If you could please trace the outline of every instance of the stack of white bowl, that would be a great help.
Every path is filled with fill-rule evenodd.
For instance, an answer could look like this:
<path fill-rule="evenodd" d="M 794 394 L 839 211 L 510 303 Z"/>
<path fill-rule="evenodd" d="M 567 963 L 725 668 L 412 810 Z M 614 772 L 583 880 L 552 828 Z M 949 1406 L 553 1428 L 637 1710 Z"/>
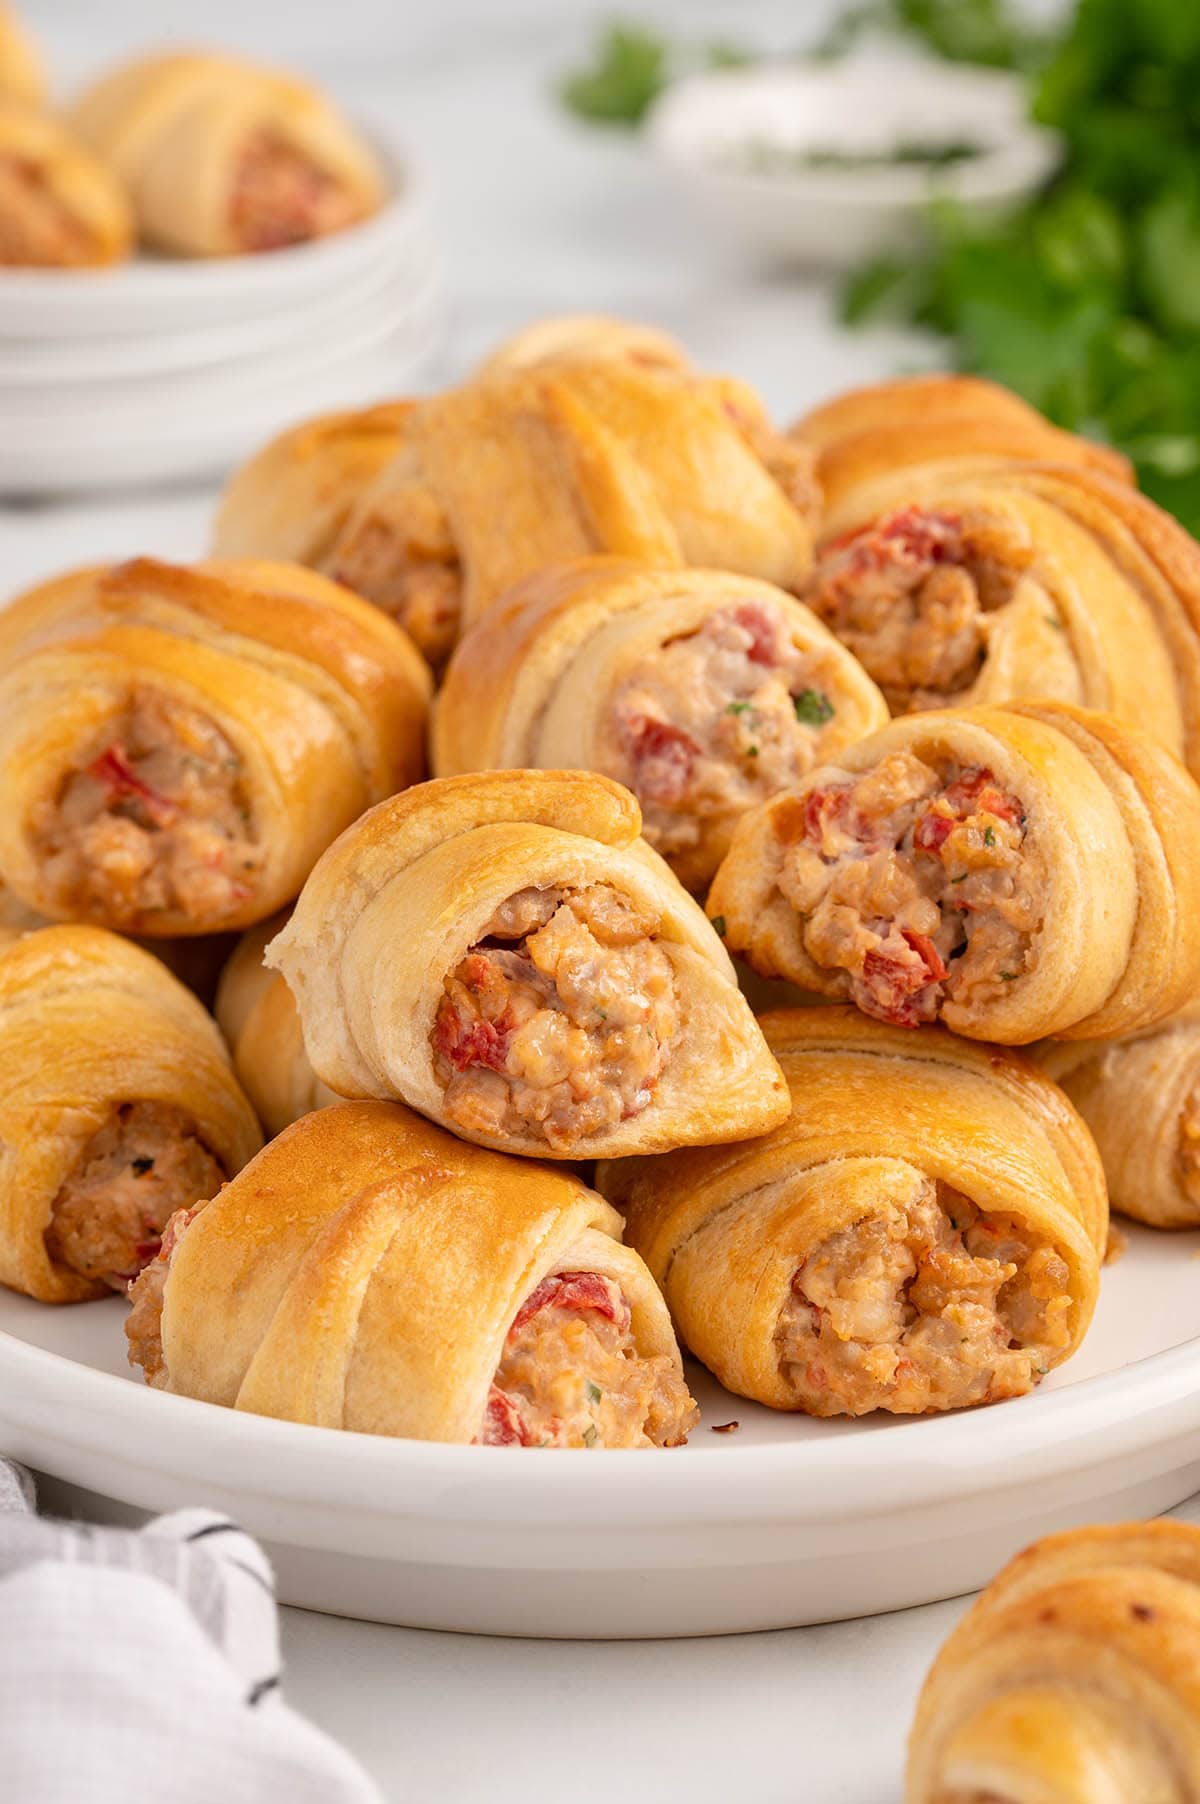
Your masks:
<path fill-rule="evenodd" d="M 411 154 L 376 131 L 370 134 L 392 175 L 390 200 L 371 220 L 323 240 L 267 253 L 210 261 L 169 260 L 143 256 L 108 271 L 0 271 L 0 495 L 30 496 L 218 476 L 281 427 L 322 410 L 404 395 L 436 345 L 441 319 L 440 269 L 424 184 Z"/>

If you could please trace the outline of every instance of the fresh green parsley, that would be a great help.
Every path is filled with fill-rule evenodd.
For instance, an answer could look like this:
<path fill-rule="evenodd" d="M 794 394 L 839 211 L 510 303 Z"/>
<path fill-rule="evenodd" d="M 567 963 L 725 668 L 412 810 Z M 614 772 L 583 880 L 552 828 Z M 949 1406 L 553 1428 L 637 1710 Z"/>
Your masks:
<path fill-rule="evenodd" d="M 996 844 L 994 830 L 989 824 L 984 831 L 983 838 L 985 846 L 992 847 Z"/>
<path fill-rule="evenodd" d="M 731 715 L 738 716 L 746 713 L 752 710 L 753 705 L 750 701 L 744 700 L 732 702 L 728 704 L 725 711 Z"/>
<path fill-rule="evenodd" d="M 716 933 L 723 938 L 726 932 L 726 921 L 722 914 L 712 918 L 710 923 Z"/>
<path fill-rule="evenodd" d="M 810 687 L 800 692 L 793 700 L 796 718 L 801 723 L 813 726 L 823 725 L 833 717 L 836 709 L 825 694 Z"/>
<path fill-rule="evenodd" d="M 1015 981 L 1019 974 L 1012 971 L 1003 971 L 999 973 L 1001 981 Z"/>
<path fill-rule="evenodd" d="M 594 1405 L 601 1402 L 603 1395 L 603 1391 L 593 1381 L 588 1380 L 586 1384 L 586 1393 L 588 1402 Z"/>
<path fill-rule="evenodd" d="M 582 1437 L 584 1445 L 589 1448 L 594 1447 L 599 1437 L 599 1432 L 597 1428 L 594 1424 L 590 1424 L 584 1429 Z"/>

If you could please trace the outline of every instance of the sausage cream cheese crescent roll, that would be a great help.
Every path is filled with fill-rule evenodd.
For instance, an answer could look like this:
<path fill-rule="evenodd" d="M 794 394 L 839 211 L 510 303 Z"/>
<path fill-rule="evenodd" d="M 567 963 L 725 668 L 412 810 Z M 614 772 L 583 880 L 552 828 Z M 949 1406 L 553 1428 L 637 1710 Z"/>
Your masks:
<path fill-rule="evenodd" d="M 645 837 L 690 889 L 708 885 L 741 814 L 887 721 L 886 703 L 858 664 L 797 600 L 773 586 L 723 572 L 659 570 L 625 560 L 598 557 L 540 571 L 492 607 L 463 638 L 448 668 L 436 711 L 433 762 L 438 776 L 485 768 L 537 767 L 597 769 L 625 784 L 639 798 Z"/>
<path fill-rule="evenodd" d="M 501 771 L 434 781 L 369 811 L 328 850 L 306 884 L 289 924 L 267 949 L 266 964 L 283 973 L 297 1001 L 309 1057 L 319 1077 L 340 1095 L 399 1098 L 469 1140 L 508 1151 L 569 1159 L 616 1155 L 743 1137 L 766 1130 L 787 1112 L 786 1089 L 713 931 L 659 857 L 639 837 L 638 803 L 617 784 L 587 772 Z"/>
<path fill-rule="evenodd" d="M 17 14 L 12 8 L 0 0 L 0 100 L 10 100 L 28 107 L 39 107 L 46 100 L 46 83 L 40 56 L 31 38 Z"/>
<path fill-rule="evenodd" d="M 547 564 L 597 552 L 667 563 L 712 564 L 798 589 L 810 573 L 812 540 L 809 466 L 772 428 L 755 396 L 740 385 L 609 356 L 589 361 L 565 357 L 537 366 L 508 368 L 418 406 L 407 420 L 404 445 L 360 501 L 325 566 L 340 580 L 398 615 L 434 663 L 443 661 L 460 633 L 512 584 Z"/>
<path fill-rule="evenodd" d="M 924 1682 L 909 1743 L 905 1804 L 1150 1804 L 1187 1804 L 1200 1794 L 1200 1530 L 1187 1522 L 1155 1521 L 1087 1527 L 1047 1537 L 1020 1553 L 985 1590 L 948 1638 Z"/>
<path fill-rule="evenodd" d="M 384 197 L 383 177 L 371 149 L 314 85 L 222 55 L 169 52 L 124 65 L 93 86 L 77 103 L 71 116 L 75 130 L 110 164 L 131 194 L 142 239 L 159 248 L 187 256 L 222 256 L 271 250 L 341 231 L 377 211 Z"/>
<path fill-rule="evenodd" d="M 806 990 L 849 1001 L 880 1019 L 911 1027 L 937 1019 L 967 1037 L 1024 1045 L 1046 1036 L 1096 1039 L 1137 1031 L 1178 1011 L 1200 988 L 1200 790 L 1170 754 L 1109 716 L 1049 702 L 914 715 L 896 721 L 742 818 L 707 901 L 730 946 L 765 977 L 785 977 Z"/>
<path fill-rule="evenodd" d="M 52 117 L 3 96 L 2 43 L 0 39 L 0 267 L 81 267 L 111 265 L 130 255 L 134 221 L 124 191 L 109 169 Z"/>
<path fill-rule="evenodd" d="M 1130 485 L 1087 470 L 1025 464 L 964 475 L 953 465 L 884 471 L 845 493 L 828 518 L 828 535 L 806 600 L 881 685 L 894 712 L 1024 698 L 1052 698 L 1105 709 L 1146 730 L 1200 769 L 1200 545 Z"/>
<path fill-rule="evenodd" d="M 210 1195 L 262 1145 L 257 1123 L 234 1075 L 218 1030 L 199 1002 L 154 957 L 115 935 L 90 927 L 54 926 L 0 945 L 0 1282 L 47 1303 L 75 1302 L 123 1288 L 156 1253 L 168 1219 L 175 1211 Z"/>
<path fill-rule="evenodd" d="M 1112 1206 L 1127 1216 L 1159 1228 L 1191 1228 L 1200 1225 L 1200 1008 L 1196 1004 L 1153 1029 L 1115 1041 L 1047 1041 L 1034 1050 L 1036 1061 L 1066 1092 L 1091 1129 L 1103 1160 Z"/>
<path fill-rule="evenodd" d="M 293 897 L 322 850 L 366 806 L 422 775 L 429 671 L 403 633 L 360 599 L 299 566 L 248 561 L 175 567 L 144 559 L 112 568 L 82 571 L 31 591 L 0 618 L 0 875 L 22 901 L 52 917 L 82 919 L 152 937 L 205 934 L 253 924 Z"/>
<path fill-rule="evenodd" d="M 232 1053 L 235 1070 L 266 1131 L 273 1136 L 304 1115 L 340 1099 L 317 1078 L 308 1059 L 295 1001 L 283 976 L 267 969 L 263 962 L 264 949 L 286 923 L 286 912 L 254 927 L 243 936 L 222 972 L 215 1001 L 215 1015 Z"/>
<path fill-rule="evenodd" d="M 697 1419 L 665 1306 L 641 1259 L 620 1243 L 621 1219 L 599 1196 L 562 1171 L 466 1146 L 397 1105 L 357 1101 L 309 1115 L 284 1132 L 211 1203 L 174 1217 L 159 1259 L 136 1286 L 127 1330 L 132 1359 L 157 1387 L 222 1405 L 319 1426 L 445 1442 L 590 1448 L 663 1446 L 682 1442 Z"/>
<path fill-rule="evenodd" d="M 993 469 L 1008 463 L 1043 461 L 1097 471 L 1131 484 L 1134 476 L 1127 459 L 1112 449 L 1058 428 L 1009 389 L 976 376 L 932 374 L 891 380 L 848 391 L 815 408 L 792 428 L 791 437 L 816 453 L 816 476 L 831 515 L 837 520 L 848 495 L 876 477 L 922 465 L 953 465 L 964 473 L 972 469 Z"/>
<path fill-rule="evenodd" d="M 730 1389 L 773 1408 L 827 1416 L 884 1410 L 907 1415 L 989 1402 L 1025 1393 L 1078 1347 L 1095 1307 L 1108 1218 L 1103 1173 L 1086 1128 L 1057 1088 L 1018 1056 L 966 1043 L 938 1029 L 916 1037 L 843 1009 L 817 1008 L 768 1013 L 760 1022 L 791 1087 L 790 1119 L 753 1143 L 600 1164 L 597 1185 L 626 1215 L 628 1237 L 662 1288 L 682 1341 Z"/>
<path fill-rule="evenodd" d="M 291 428 L 272 440 L 233 475 L 225 489 L 214 526 L 213 553 L 226 558 L 252 557 L 281 559 L 323 570 L 348 517 L 365 488 L 402 447 L 404 422 L 414 403 L 400 401 L 324 415 Z"/>

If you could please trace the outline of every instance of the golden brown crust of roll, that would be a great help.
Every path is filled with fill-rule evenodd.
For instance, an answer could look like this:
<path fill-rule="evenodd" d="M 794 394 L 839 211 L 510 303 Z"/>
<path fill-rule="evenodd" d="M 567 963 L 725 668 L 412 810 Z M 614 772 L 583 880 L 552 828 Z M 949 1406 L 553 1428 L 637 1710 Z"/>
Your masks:
<path fill-rule="evenodd" d="M 131 194 L 142 239 L 163 249 L 189 256 L 230 256 L 254 247 L 241 241 L 236 215 L 240 160 L 250 142 L 261 137 L 302 158 L 320 181 L 335 185 L 344 200 L 338 225 L 350 224 L 375 212 L 384 198 L 383 180 L 374 155 L 357 133 L 313 84 L 232 58 L 205 53 L 171 52 L 124 64 L 87 90 L 70 114 L 73 127 L 111 166 Z"/>
<path fill-rule="evenodd" d="M 28 107 L 38 107 L 46 101 L 46 82 L 41 58 L 32 38 L 14 9 L 0 0 L 0 99 L 11 100 Z"/>
<path fill-rule="evenodd" d="M 955 1804 L 958 1799 L 994 1798 L 1006 1804 L 1043 1804 L 1043 1799 L 1086 1804 L 1102 1796 L 1183 1804 L 1200 1784 L 1200 1658 L 1200 1529 L 1182 1522 L 1160 1521 L 1083 1528 L 1048 1537 L 1020 1553 L 986 1589 L 946 1641 L 924 1683 L 910 1739 L 905 1804 Z"/>
<path fill-rule="evenodd" d="M 937 374 L 897 379 L 852 390 L 810 411 L 793 426 L 791 436 L 817 449 L 817 475 L 831 516 L 837 517 L 850 491 L 875 477 L 908 466 L 944 462 L 988 467 L 1013 461 L 1044 460 L 1098 471 L 1131 483 L 1131 466 L 1119 452 L 1058 429 L 1013 392 L 980 377 Z"/>
<path fill-rule="evenodd" d="M 551 364 L 612 359 L 627 362 L 638 367 L 689 370 L 691 361 L 676 340 L 658 328 L 605 315 L 573 314 L 540 319 L 504 340 L 479 367 L 478 375 L 488 377 L 512 370 Z"/>
<path fill-rule="evenodd" d="M 640 1260 L 620 1243 L 620 1217 L 592 1191 L 560 1170 L 467 1146 L 395 1104 L 359 1101 L 309 1115 L 279 1136 L 187 1227 L 169 1264 L 161 1319 L 167 1389 L 227 1406 L 316 1425 L 446 1442 L 469 1442 L 477 1436 L 504 1339 L 520 1304 L 545 1277 L 561 1271 L 592 1270 L 616 1280 L 631 1306 L 639 1352 L 679 1358 L 663 1302 Z"/>
<path fill-rule="evenodd" d="M 233 748 L 262 862 L 247 892 L 215 919 L 164 908 L 146 917 L 101 922 L 160 937 L 236 928 L 263 918 L 295 894 L 321 850 L 367 805 L 422 775 L 429 678 L 424 662 L 399 630 L 356 596 L 300 566 L 249 560 L 208 562 L 188 569 L 144 559 L 107 569 L 79 571 L 27 593 L 0 618 L 0 770 L 7 802 L 0 828 L 0 874 L 23 902 L 58 918 L 74 913 L 46 878 L 33 835 L 38 810 L 54 806 L 68 774 L 94 759 L 135 694 L 153 692 L 210 720 Z"/>
<path fill-rule="evenodd" d="M 0 265 L 39 267 L 83 267 L 111 265 L 128 257 L 133 246 L 133 217 L 123 188 L 105 164 L 55 119 L 3 95 L 3 42 L 0 36 Z"/>
<path fill-rule="evenodd" d="M 397 452 L 413 402 L 399 401 L 321 416 L 283 432 L 231 476 L 218 509 L 213 536 L 213 555 L 230 558 L 251 557 L 281 559 L 323 569 L 351 512 L 365 488 Z"/>
<path fill-rule="evenodd" d="M 766 470 L 724 402 L 722 384 L 667 370 L 643 370 L 612 360 L 507 374 L 428 402 L 413 419 L 433 485 L 442 496 L 465 568 L 464 622 L 471 623 L 512 583 L 545 563 L 597 551 L 662 559 L 673 549 L 685 563 L 732 569 L 795 589 L 807 577 L 811 555 L 811 528 Z M 526 469 L 529 485 L 519 490 L 510 475 L 504 488 L 511 507 L 522 498 L 522 511 L 499 525 L 494 500 L 499 470 Z"/>
<path fill-rule="evenodd" d="M 6 1151 L 0 1174 L 0 1282 L 47 1303 L 75 1302 L 106 1293 L 105 1288 L 52 1259 L 45 1240 L 55 1198 L 92 1139 L 122 1103 L 149 1102 L 175 1106 L 191 1118 L 208 1149 L 228 1174 L 236 1173 L 262 1143 L 251 1107 L 239 1087 L 215 1024 L 194 997 L 152 956 L 115 935 L 90 927 L 55 926 L 28 933 L 0 948 L 0 1140 Z"/>
<path fill-rule="evenodd" d="M 774 586 L 725 572 L 656 569 L 628 560 L 595 557 L 538 571 L 491 607 L 461 641 L 446 673 L 434 716 L 433 771 L 440 776 L 487 768 L 575 768 L 599 770 L 619 781 L 625 777 L 610 721 L 613 691 L 636 660 L 652 659 L 661 646 L 697 631 L 717 609 L 757 603 L 783 619 L 790 643 L 807 656 L 802 683 L 832 711 L 818 727 L 813 755 L 826 758 L 884 723 L 888 712 L 881 696 L 856 662 L 795 598 Z M 681 881 L 694 890 L 707 884 L 727 847 L 737 814 L 711 807 L 700 816 L 701 838 L 675 855 L 662 848 Z"/>
<path fill-rule="evenodd" d="M 1021 804 L 1028 827 L 1022 858 L 1037 857 L 1030 880 L 1044 892 L 1044 905 L 1023 968 L 971 998 L 945 998 L 940 1017 L 959 1034 L 1025 1045 L 1047 1035 L 1095 1038 L 1134 1032 L 1174 1013 L 1200 986 L 1200 790 L 1171 755 L 1111 718 L 1053 702 L 905 716 L 844 754 L 838 766 L 812 773 L 799 787 L 744 816 L 708 898 L 708 914 L 724 918 L 727 943 L 760 972 L 839 999 L 850 993 L 847 973 L 819 967 L 804 949 L 801 918 L 781 894 L 777 882 L 789 846 L 806 838 L 805 798 L 877 768 L 889 754 L 912 753 L 969 770 L 988 770 Z"/>
<path fill-rule="evenodd" d="M 321 1079 L 341 1095 L 393 1097 L 450 1126 L 431 1041 L 446 977 L 457 968 L 502 903 L 521 890 L 605 886 L 661 922 L 656 942 L 672 966 L 681 1019 L 678 1041 L 647 1107 L 609 1130 L 551 1148 L 533 1132 L 455 1130 L 499 1150 L 564 1158 L 607 1156 L 745 1136 L 770 1127 L 788 1107 L 782 1080 L 735 982 L 730 962 L 696 904 L 639 836 L 640 812 L 632 794 L 602 776 L 577 771 L 496 771 L 435 781 L 375 807 L 346 831 L 313 870 L 288 926 L 267 950 L 267 964 L 283 972 L 296 997 L 311 1062 Z M 710 1080 L 714 1068 L 723 1075 L 716 1091 Z"/>
<path fill-rule="evenodd" d="M 231 1051 L 236 1072 L 267 1133 L 274 1136 L 303 1115 L 339 1100 L 316 1076 L 306 1054 L 300 1020 L 291 992 L 283 976 L 264 967 L 263 950 L 287 922 L 283 913 L 249 930 L 240 940 L 223 971 L 218 985 L 214 1013 Z"/>
<path fill-rule="evenodd" d="M 1140 1221 L 1158 1228 L 1192 1228 L 1200 1224 L 1200 1018 L 1194 1006 L 1154 1028 L 1122 1039 L 1106 1041 L 1047 1041 L 1033 1050 L 1037 1064 L 1063 1088 L 1092 1130 L 1104 1164 L 1113 1208 Z"/>
<path fill-rule="evenodd" d="M 808 576 L 817 506 L 809 449 L 777 433 L 752 389 L 732 380 L 693 373 L 677 345 L 652 329 L 589 315 L 540 321 L 502 346 L 472 382 L 417 405 L 331 418 L 283 435 L 233 478 L 218 523 L 217 548 L 297 555 L 359 591 L 399 619 L 434 666 L 442 665 L 463 629 L 515 582 L 548 564 L 596 553 L 727 568 L 797 591 Z"/>
<path fill-rule="evenodd" d="M 682 1341 L 727 1387 L 776 1409 L 805 1408 L 782 1366 L 776 1328 L 797 1272 L 830 1237 L 869 1220 L 929 1180 L 966 1199 L 983 1213 L 1011 1219 L 1053 1246 L 1069 1271 L 1070 1334 L 1051 1359 L 1056 1365 L 1078 1347 L 1096 1304 L 1108 1216 L 1103 1174 L 1087 1129 L 1058 1089 L 1019 1056 L 971 1044 L 937 1028 L 917 1033 L 871 1021 L 849 1008 L 803 1008 L 770 1012 L 759 1021 L 788 1081 L 792 1107 L 788 1119 L 759 1139 L 734 1146 L 686 1149 L 659 1157 L 604 1162 L 597 1169 L 597 1186 L 626 1216 L 627 1235 L 664 1291 Z M 881 1407 L 890 1407 L 886 1383 L 880 1393 Z"/>

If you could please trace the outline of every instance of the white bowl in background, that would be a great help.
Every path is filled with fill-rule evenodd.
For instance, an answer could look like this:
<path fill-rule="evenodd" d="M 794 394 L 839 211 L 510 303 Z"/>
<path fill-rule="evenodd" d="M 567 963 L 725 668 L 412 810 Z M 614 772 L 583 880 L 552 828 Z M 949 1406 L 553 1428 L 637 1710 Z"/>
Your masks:
<path fill-rule="evenodd" d="M 862 57 L 837 62 L 772 64 L 696 75 L 671 86 L 657 103 L 648 124 L 649 144 L 678 180 L 681 191 L 741 243 L 772 262 L 842 270 L 876 255 L 912 250 L 932 199 L 944 195 L 977 216 L 1008 209 L 1038 188 L 1053 171 L 1060 151 L 1057 137 L 1027 122 L 1025 84 L 1002 72 L 922 59 Z M 810 153 L 884 153 L 903 143 L 978 143 L 981 154 L 939 167 L 893 162 L 858 168 L 806 166 L 802 159 Z"/>

